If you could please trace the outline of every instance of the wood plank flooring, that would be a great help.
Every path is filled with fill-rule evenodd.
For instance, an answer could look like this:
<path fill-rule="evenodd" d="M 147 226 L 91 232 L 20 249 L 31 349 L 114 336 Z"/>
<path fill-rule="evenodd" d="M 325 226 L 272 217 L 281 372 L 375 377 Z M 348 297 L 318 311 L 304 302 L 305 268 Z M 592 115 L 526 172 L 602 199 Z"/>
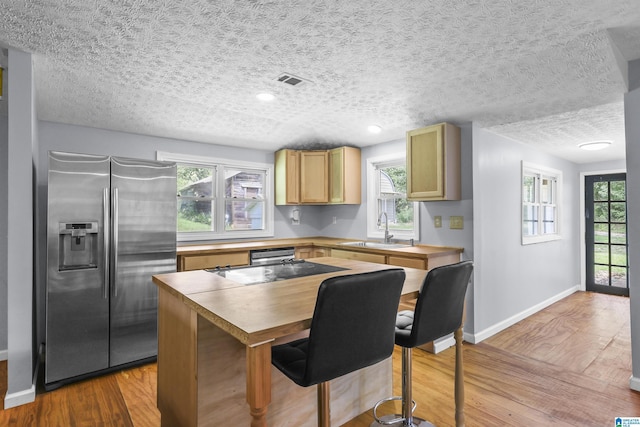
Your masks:
<path fill-rule="evenodd" d="M 466 426 L 613 426 L 615 416 L 640 416 L 640 393 L 630 390 L 628 384 L 631 373 L 631 360 L 629 318 L 629 300 L 624 297 L 578 292 L 477 345 L 464 344 L 466 409 Z M 0 411 L 0 426 L 120 426 L 155 427 L 160 425 L 160 415 L 156 408 L 156 364 L 151 364 L 63 387 L 51 392 L 38 394 L 35 403 Z M 413 356 L 414 399 L 419 403 L 415 413 L 440 427 L 454 425 L 453 384 L 454 348 L 435 355 L 415 349 Z M 397 347 L 394 356 L 394 392 L 400 393 L 400 351 Z M 370 411 L 342 427 L 366 427 L 372 422 Z M 0 362 L 0 397 L 6 393 L 6 362 Z"/>

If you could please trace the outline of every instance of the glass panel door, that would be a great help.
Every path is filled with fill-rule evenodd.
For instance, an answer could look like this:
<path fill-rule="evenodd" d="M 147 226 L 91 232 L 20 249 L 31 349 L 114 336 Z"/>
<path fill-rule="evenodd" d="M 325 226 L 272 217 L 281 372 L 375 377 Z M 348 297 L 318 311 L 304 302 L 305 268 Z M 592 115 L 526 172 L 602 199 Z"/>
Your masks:
<path fill-rule="evenodd" d="M 619 295 L 629 295 L 628 278 L 627 233 L 626 182 L 626 173 L 586 176 L 585 181 L 586 270 L 586 290 Z"/>

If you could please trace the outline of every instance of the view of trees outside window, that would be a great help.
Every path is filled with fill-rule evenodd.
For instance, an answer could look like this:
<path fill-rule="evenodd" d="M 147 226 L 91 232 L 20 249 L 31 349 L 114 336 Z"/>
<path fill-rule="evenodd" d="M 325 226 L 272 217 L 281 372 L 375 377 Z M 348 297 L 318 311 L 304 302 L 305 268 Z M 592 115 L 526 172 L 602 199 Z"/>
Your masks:
<path fill-rule="evenodd" d="M 612 285 L 626 287 L 627 283 L 627 233 L 626 200 L 626 185 L 625 181 L 597 182 L 593 184 L 593 207 L 594 213 L 593 217 L 594 237 L 594 275 L 596 284 L 609 285 L 610 279 Z"/>
<path fill-rule="evenodd" d="M 264 229 L 264 203 L 263 190 L 265 178 L 264 172 L 246 171 L 238 169 L 229 168 L 225 168 L 225 230 L 229 230 Z"/>
<path fill-rule="evenodd" d="M 177 232 L 188 232 L 216 231 L 216 212 L 218 208 L 216 194 L 216 178 L 219 168 L 215 166 L 203 166 L 183 165 L 179 164 L 177 169 L 178 211 Z M 224 167 L 224 230 L 228 231 L 241 230 L 261 230 L 265 228 L 263 188 L 265 184 L 266 175 L 265 171 L 253 171 L 236 168 Z"/>
<path fill-rule="evenodd" d="M 414 208 L 412 202 L 407 201 L 406 196 L 406 187 L 407 181 L 406 168 L 403 166 L 388 166 L 378 168 L 379 199 L 378 197 L 378 218 L 384 211 L 387 215 L 389 228 L 391 230 L 413 230 L 414 217 Z M 379 228 L 384 229 L 384 223 L 380 223 Z"/>
<path fill-rule="evenodd" d="M 177 232 L 214 231 L 215 193 L 215 168 L 209 167 L 188 166 L 178 165 L 177 170 L 177 187 L 178 191 L 177 195 L 178 199 Z"/>

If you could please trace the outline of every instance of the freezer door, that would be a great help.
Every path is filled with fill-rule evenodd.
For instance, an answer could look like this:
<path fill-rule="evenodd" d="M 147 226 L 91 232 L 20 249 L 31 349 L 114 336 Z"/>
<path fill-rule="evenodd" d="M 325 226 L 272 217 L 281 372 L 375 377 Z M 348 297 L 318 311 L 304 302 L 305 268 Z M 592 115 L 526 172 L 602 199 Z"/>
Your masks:
<path fill-rule="evenodd" d="M 115 366 L 157 355 L 157 288 L 152 282 L 152 275 L 176 271 L 176 167 L 174 163 L 145 161 L 122 158 L 112 158 L 111 177 L 113 235 L 112 239 L 111 284 L 111 332 L 110 365 Z"/>
<path fill-rule="evenodd" d="M 80 155 L 65 153 L 49 152 L 48 196 L 46 314 L 45 383 L 51 383 L 107 368 L 109 351 L 109 307 L 105 265 L 105 235 L 109 230 L 105 226 L 105 219 L 109 214 L 108 197 L 110 161 L 108 157 Z"/>

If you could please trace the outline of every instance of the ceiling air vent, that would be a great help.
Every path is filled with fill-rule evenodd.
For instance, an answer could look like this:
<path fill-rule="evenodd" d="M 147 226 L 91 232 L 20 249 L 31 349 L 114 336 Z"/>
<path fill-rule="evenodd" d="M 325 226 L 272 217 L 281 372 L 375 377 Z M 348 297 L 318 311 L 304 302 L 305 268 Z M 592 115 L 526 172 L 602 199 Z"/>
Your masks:
<path fill-rule="evenodd" d="M 294 76 L 288 73 L 284 73 L 279 76 L 278 76 L 276 80 L 280 82 L 285 83 L 292 86 L 298 86 L 304 83 L 308 83 L 309 81 L 296 76 Z"/>

